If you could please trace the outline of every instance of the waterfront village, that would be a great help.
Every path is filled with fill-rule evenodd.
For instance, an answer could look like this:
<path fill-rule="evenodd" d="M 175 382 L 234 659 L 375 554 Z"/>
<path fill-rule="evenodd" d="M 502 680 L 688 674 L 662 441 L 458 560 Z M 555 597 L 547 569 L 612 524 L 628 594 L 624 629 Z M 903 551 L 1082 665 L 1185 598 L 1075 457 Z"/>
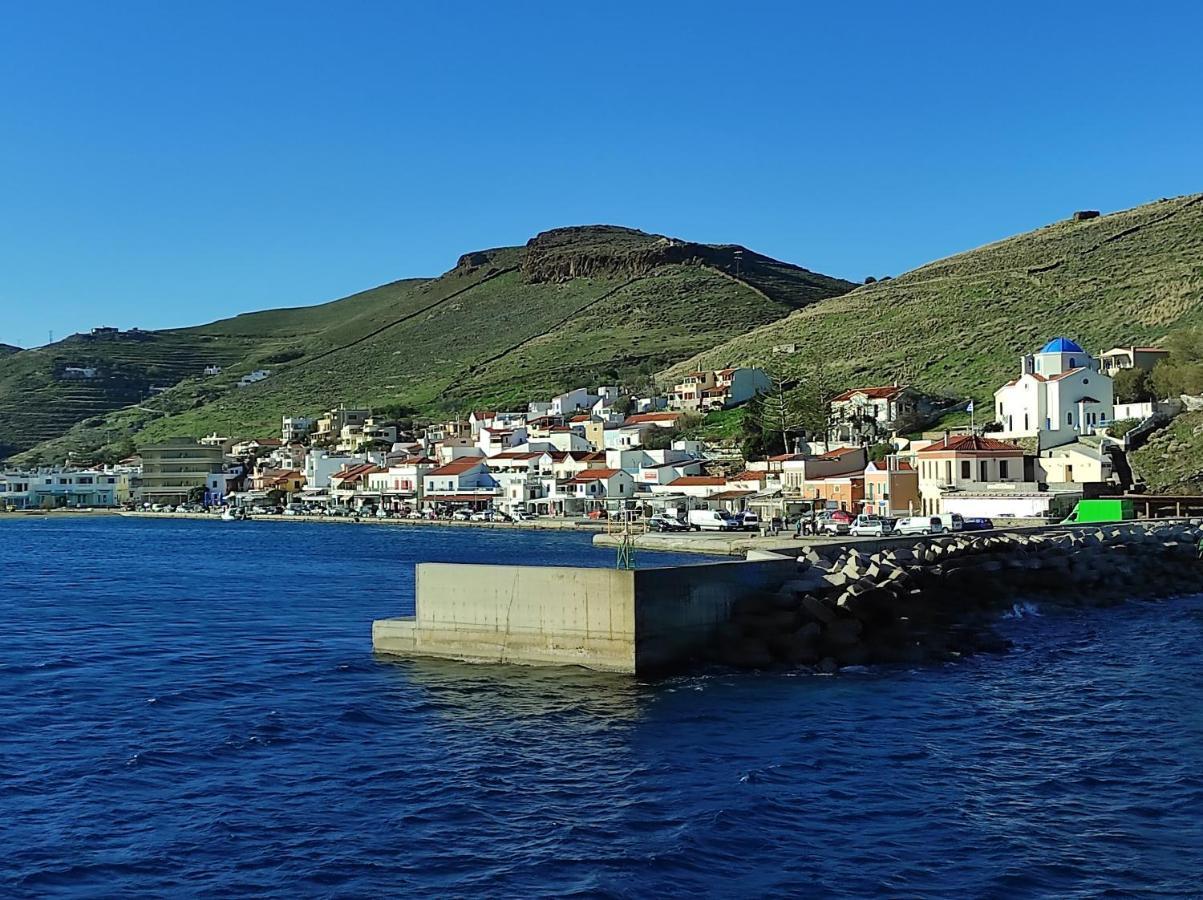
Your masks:
<path fill-rule="evenodd" d="M 691 438 L 682 425 L 712 411 L 734 408 L 770 395 L 774 383 L 762 368 L 735 368 L 695 372 L 652 396 L 634 396 L 615 385 L 580 387 L 515 410 L 484 410 L 423 425 L 377 416 L 368 408 L 339 407 L 311 417 L 284 410 L 279 435 L 202 435 L 149 444 L 118 464 L 91 468 L 63 466 L 0 474 L 0 508 L 12 510 L 95 507 L 206 511 L 237 509 L 251 513 L 520 522 L 545 517 L 687 521 L 691 510 L 712 510 L 741 521 L 786 524 L 808 517 L 865 514 L 887 518 L 959 515 L 966 518 L 1058 519 L 1081 498 L 1131 486 L 1115 423 L 1145 420 L 1156 413 L 1157 404 L 1116 404 L 1112 377 L 1120 368 L 1150 368 L 1166 354 L 1157 348 L 1121 347 L 1092 356 L 1071 339 L 1058 337 L 1018 360 L 1013 379 L 995 391 L 993 410 L 976 410 L 902 384 L 851 386 L 828 399 L 827 426 L 818 434 L 790 428 L 787 452 L 745 459 L 732 441 L 706 442 Z M 954 409 L 969 413 L 972 425 L 923 432 L 923 427 Z"/>

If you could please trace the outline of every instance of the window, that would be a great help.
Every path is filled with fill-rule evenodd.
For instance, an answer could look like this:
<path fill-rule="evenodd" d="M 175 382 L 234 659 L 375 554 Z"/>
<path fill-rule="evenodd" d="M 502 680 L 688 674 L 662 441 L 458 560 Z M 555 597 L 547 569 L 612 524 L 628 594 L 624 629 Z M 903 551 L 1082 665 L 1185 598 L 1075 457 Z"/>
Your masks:
<path fill-rule="evenodd" d="M 1073 422 L 1073 415 L 1072 411 L 1067 412 L 1067 424 L 1072 426 Z"/>
<path fill-rule="evenodd" d="M 979 480 L 984 482 L 988 480 L 988 461 L 982 460 L 979 464 Z"/>
<path fill-rule="evenodd" d="M 966 480 L 971 479 L 971 463 L 968 459 L 961 462 L 961 479 Z"/>
<path fill-rule="evenodd" d="M 1005 479 L 1008 477 L 1008 460 L 1000 460 L 998 465 L 999 467 L 999 479 Z"/>

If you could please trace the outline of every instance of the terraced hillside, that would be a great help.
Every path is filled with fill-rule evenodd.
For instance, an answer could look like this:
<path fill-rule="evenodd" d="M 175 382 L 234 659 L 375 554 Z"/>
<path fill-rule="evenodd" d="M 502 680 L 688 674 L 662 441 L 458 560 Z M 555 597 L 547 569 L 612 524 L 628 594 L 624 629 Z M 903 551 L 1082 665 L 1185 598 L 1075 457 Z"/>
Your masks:
<path fill-rule="evenodd" d="M 170 390 L 132 406 L 95 413 L 52 438 L 20 443 L 41 458 L 56 459 L 68 451 L 113 453 L 131 441 L 218 431 L 234 435 L 274 433 L 282 413 L 312 414 L 337 402 L 407 406 L 430 414 L 480 403 L 516 404 L 582 383 L 625 378 L 666 366 L 736 334 L 778 319 L 804 306 L 847 291 L 853 285 L 732 246 L 699 245 L 614 226 L 590 226 L 545 232 L 523 246 L 465 253 L 455 268 L 436 280 L 397 283 L 317 307 L 250 314 L 192 329 L 157 333 L 242 355 L 219 378 L 201 379 L 194 368 Z M 272 370 L 270 379 L 239 390 L 235 376 L 256 366 Z M 0 430 L 15 418 L 22 402 L 0 392 L 0 403 L 12 403 L 9 413 L 0 405 Z"/>
<path fill-rule="evenodd" d="M 240 376 L 256 368 L 272 368 L 290 359 L 307 356 L 347 340 L 346 333 L 365 333 L 378 324 L 396 298 L 422 283 L 421 279 L 395 283 L 333 303 L 295 310 L 279 310 L 241 316 L 197 328 L 159 331 L 129 331 L 118 334 L 78 334 L 46 347 L 0 355 L 0 457 L 58 438 L 73 428 L 89 429 L 102 426 L 106 416 L 124 408 L 151 419 L 159 417 L 157 391 L 186 384 L 185 402 L 194 406 L 231 389 Z M 202 377 L 209 365 L 223 368 L 221 376 Z M 70 370 L 95 369 L 89 378 Z"/>
<path fill-rule="evenodd" d="M 926 265 L 896 278 L 862 287 L 845 296 L 811 305 L 769 325 L 732 338 L 662 374 L 667 380 L 687 368 L 721 364 L 767 363 L 785 375 L 804 377 L 822 367 L 825 379 L 841 387 L 902 381 L 948 396 L 977 399 L 980 408 L 991 409 L 993 390 L 1015 375 L 1019 355 L 1037 348 L 1052 336 L 1069 335 L 1093 352 L 1118 344 L 1155 343 L 1171 329 L 1203 323 L 1203 194 L 1154 203 L 1086 221 L 1064 221 Z"/>

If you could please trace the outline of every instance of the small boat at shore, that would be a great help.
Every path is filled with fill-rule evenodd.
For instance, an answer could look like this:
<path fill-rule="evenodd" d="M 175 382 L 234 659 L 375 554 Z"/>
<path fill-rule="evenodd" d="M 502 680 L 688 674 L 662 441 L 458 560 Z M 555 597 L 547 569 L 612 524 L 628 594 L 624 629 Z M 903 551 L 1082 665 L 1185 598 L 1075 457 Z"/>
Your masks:
<path fill-rule="evenodd" d="M 221 516 L 221 521 L 244 521 L 248 518 L 245 512 L 239 510 L 237 511 L 227 507 L 223 512 Z"/>

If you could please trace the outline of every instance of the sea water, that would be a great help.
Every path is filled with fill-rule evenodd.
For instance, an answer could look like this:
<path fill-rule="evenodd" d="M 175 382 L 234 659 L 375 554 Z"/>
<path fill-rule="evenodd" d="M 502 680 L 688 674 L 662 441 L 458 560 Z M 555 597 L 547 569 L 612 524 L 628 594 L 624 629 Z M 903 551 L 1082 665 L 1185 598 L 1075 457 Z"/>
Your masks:
<path fill-rule="evenodd" d="M 375 659 L 370 648 L 370 620 L 413 610 L 412 563 L 423 560 L 613 565 L 614 552 L 593 549 L 587 535 L 456 528 L 9 517 L 0 520 L 0 896 L 217 896 L 380 895 L 553 897 L 738 896 L 1199 896 L 1203 877 L 1203 597 L 1068 612 L 1025 608 L 1001 622 L 1015 650 L 941 666 L 872 669 L 833 676 L 715 672 L 651 683 L 571 669 L 537 669 Z M 643 553 L 642 565 L 682 560 Z"/>

